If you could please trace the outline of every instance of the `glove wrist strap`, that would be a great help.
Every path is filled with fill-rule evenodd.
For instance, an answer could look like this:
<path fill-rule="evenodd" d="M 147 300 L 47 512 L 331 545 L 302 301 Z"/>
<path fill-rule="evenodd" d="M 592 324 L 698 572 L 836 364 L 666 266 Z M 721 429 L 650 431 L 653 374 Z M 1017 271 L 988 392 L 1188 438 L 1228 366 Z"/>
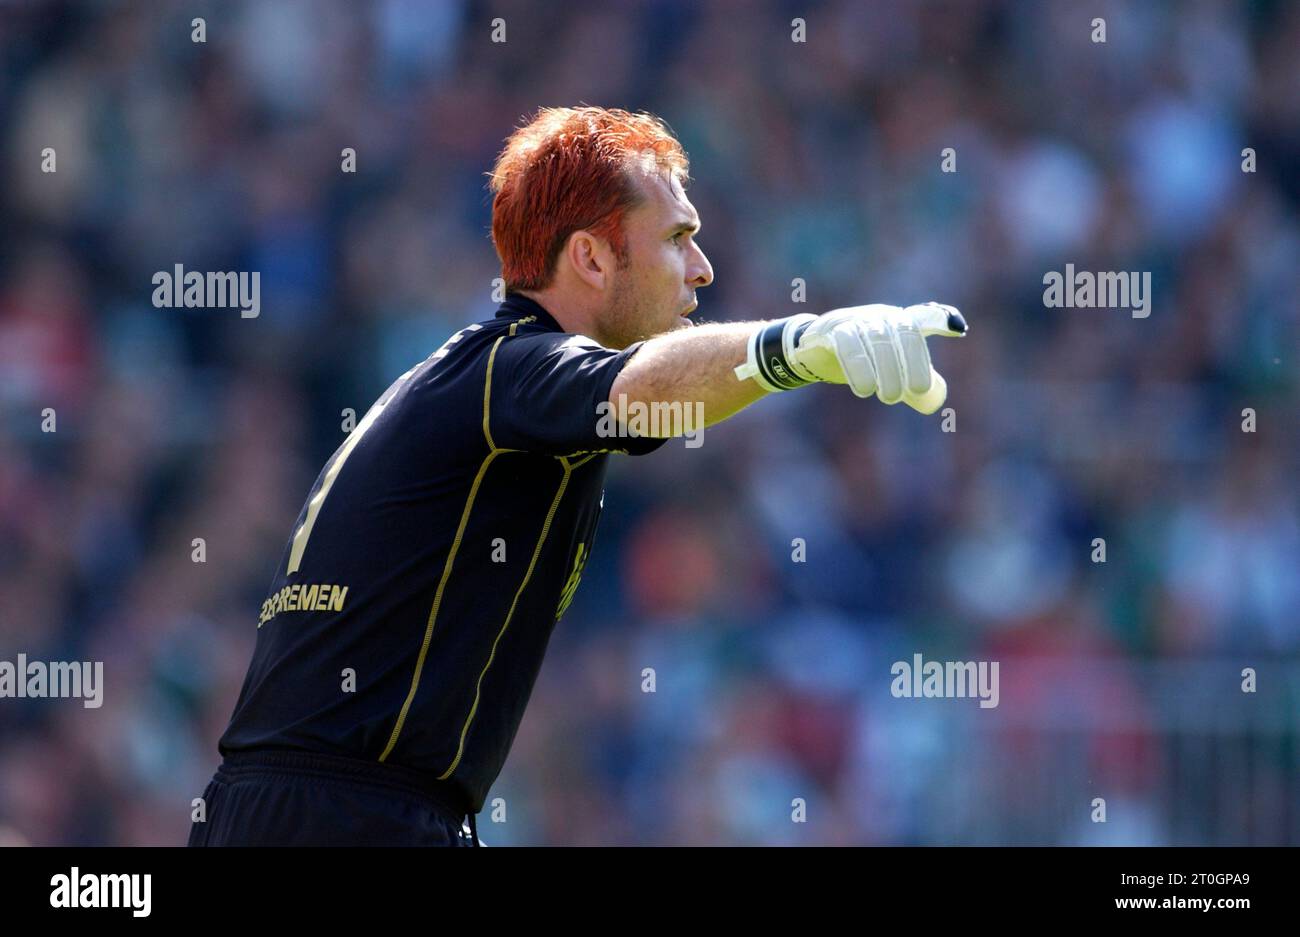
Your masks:
<path fill-rule="evenodd" d="M 775 392 L 795 389 L 818 380 L 798 364 L 795 354 L 799 339 L 810 323 L 816 319 L 815 315 L 804 313 L 774 321 L 757 328 L 749 338 L 746 362 L 734 369 L 737 377 L 742 380 L 751 377 L 768 392 Z"/>

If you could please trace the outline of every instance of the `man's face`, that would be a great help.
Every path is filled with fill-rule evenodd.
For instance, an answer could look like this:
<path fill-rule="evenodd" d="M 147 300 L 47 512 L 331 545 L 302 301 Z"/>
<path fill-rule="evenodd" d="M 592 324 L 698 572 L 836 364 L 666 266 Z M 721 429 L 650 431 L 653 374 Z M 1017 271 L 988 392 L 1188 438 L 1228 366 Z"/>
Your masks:
<path fill-rule="evenodd" d="M 625 215 L 624 227 L 628 251 L 628 263 L 614 271 L 610 299 L 599 318 L 601 334 L 593 337 L 608 347 L 620 349 L 651 336 L 693 324 L 685 318 L 697 307 L 696 288 L 711 284 L 714 275 L 710 263 L 694 240 L 701 221 L 677 179 L 668 173 L 650 174 L 635 173 L 644 201 Z"/>

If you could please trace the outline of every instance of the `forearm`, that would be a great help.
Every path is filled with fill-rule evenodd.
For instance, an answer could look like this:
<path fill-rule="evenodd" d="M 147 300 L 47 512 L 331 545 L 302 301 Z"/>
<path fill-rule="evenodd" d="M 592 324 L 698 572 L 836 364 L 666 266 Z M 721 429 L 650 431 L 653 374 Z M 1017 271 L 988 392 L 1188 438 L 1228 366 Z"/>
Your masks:
<path fill-rule="evenodd" d="M 933 367 L 925 341 L 929 335 L 960 337 L 968 334 L 965 319 L 955 307 L 928 301 L 906 307 L 876 304 L 839 308 L 820 315 L 802 313 L 772 321 L 708 325 L 676 331 L 647 340 L 625 366 L 612 385 L 609 402 L 620 415 L 628 407 L 676 410 L 707 426 L 722 421 L 770 392 L 792 390 L 818 381 L 849 385 L 857 397 L 873 397 L 889 405 L 901 401 L 922 414 L 933 414 L 947 398 L 947 384 Z M 650 435 L 660 438 L 689 431 L 671 425 Z"/>
<path fill-rule="evenodd" d="M 733 370 L 746 361 L 748 340 L 760 322 L 708 324 L 674 331 L 647 340 L 621 371 L 610 390 L 610 402 L 618 408 L 621 394 L 625 404 L 680 403 L 691 406 L 700 405 L 706 426 L 716 424 L 768 394 L 755 380 L 737 378 Z"/>

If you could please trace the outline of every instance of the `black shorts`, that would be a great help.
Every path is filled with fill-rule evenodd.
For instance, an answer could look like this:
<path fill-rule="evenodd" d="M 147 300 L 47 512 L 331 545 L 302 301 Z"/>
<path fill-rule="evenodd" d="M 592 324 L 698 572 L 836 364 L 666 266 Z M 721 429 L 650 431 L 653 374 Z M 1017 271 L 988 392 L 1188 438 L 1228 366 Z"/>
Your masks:
<path fill-rule="evenodd" d="M 476 831 L 470 832 L 473 818 L 461 815 L 415 771 L 384 764 L 315 753 L 278 750 L 227 754 L 204 792 L 205 821 L 192 823 L 188 846 L 476 846 Z"/>

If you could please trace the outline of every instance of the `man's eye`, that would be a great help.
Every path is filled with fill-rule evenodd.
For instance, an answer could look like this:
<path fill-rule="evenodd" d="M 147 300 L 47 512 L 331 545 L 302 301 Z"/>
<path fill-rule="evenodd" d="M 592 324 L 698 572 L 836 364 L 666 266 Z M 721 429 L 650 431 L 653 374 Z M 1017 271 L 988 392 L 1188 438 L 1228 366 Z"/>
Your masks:
<path fill-rule="evenodd" d="M 676 244 L 685 234 L 685 232 L 679 232 L 672 236 L 671 240 Z"/>

